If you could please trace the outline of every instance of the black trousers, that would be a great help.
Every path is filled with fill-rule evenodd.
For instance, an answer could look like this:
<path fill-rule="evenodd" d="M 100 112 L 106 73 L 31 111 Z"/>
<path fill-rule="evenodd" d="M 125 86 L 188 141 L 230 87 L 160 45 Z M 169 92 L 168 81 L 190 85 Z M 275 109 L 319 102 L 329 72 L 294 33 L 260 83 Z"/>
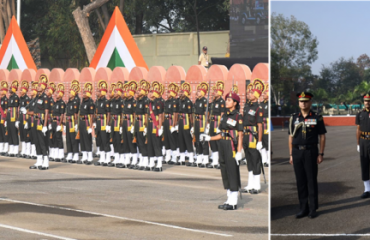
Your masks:
<path fill-rule="evenodd" d="M 96 126 L 97 124 L 96 131 L 96 138 L 97 144 L 100 148 L 100 151 L 105 152 L 109 152 L 111 151 L 109 141 L 110 141 L 110 137 L 109 133 L 106 132 L 106 130 L 101 130 L 101 121 L 99 120 L 97 120 Z"/>
<path fill-rule="evenodd" d="M 153 133 L 153 126 L 152 122 L 149 122 L 147 132 L 147 140 L 148 157 L 159 157 L 163 156 L 162 153 L 161 141 L 161 137 L 157 137 L 156 133 Z"/>
<path fill-rule="evenodd" d="M 30 118 L 32 117 L 30 117 L 28 122 L 29 128 L 29 133 L 31 144 L 35 145 L 36 144 L 37 136 L 37 132 L 36 128 L 35 121 Z M 33 116 L 32 118 L 34 118 Z"/>
<path fill-rule="evenodd" d="M 195 120 L 194 129 L 194 133 L 196 142 L 195 143 L 196 153 L 202 155 L 209 155 L 209 142 L 206 142 L 200 141 L 200 134 L 201 134 L 205 132 L 203 132 L 201 133 L 200 130 L 199 121 L 197 120 Z M 213 141 L 212 141 L 210 142 L 215 142 Z"/>
<path fill-rule="evenodd" d="M 267 134 L 263 134 L 262 137 L 262 141 L 263 149 L 264 147 L 267 151 L 269 150 L 269 146 L 268 141 L 269 135 Z"/>
<path fill-rule="evenodd" d="M 87 131 L 87 126 L 85 121 L 84 120 L 80 120 L 79 122 L 80 140 L 81 151 L 92 152 L 92 134 L 89 134 Z"/>
<path fill-rule="evenodd" d="M 121 143 L 120 153 L 124 154 L 131 153 L 137 153 L 137 147 L 136 143 L 133 143 L 133 135 L 131 132 L 131 127 L 129 132 L 127 122 L 128 121 L 124 120 L 122 126 L 122 131 L 123 143 Z"/>
<path fill-rule="evenodd" d="M 176 150 L 178 145 L 177 142 L 178 141 L 177 136 L 177 132 L 171 133 L 169 119 L 165 119 L 165 120 L 163 123 L 163 136 L 164 138 L 163 143 L 165 147 L 166 150 L 170 150 L 174 151 Z"/>
<path fill-rule="evenodd" d="M 362 180 L 365 181 L 370 180 L 370 140 L 368 140 L 360 138 L 360 154 L 361 168 Z"/>
<path fill-rule="evenodd" d="M 52 137 L 50 140 L 50 147 L 53 148 L 63 149 L 63 140 L 62 136 L 63 132 L 63 125 L 61 131 L 57 131 L 57 128 L 58 124 L 55 120 L 53 123 L 52 121 L 52 130 L 49 131 Z"/>
<path fill-rule="evenodd" d="M 318 169 L 317 159 L 318 155 L 318 150 L 317 146 L 309 150 L 299 150 L 293 147 L 292 153 L 294 170 L 296 179 L 300 209 L 304 211 L 308 210 L 308 206 L 311 211 L 318 209 L 318 185 L 317 181 Z"/>
<path fill-rule="evenodd" d="M 44 134 L 41 129 L 42 129 L 43 125 L 39 125 L 40 130 L 37 129 L 38 120 L 34 120 L 34 125 L 36 129 L 35 141 L 36 153 L 38 155 L 48 156 L 48 149 L 45 141 L 46 139 L 45 135 Z"/>
<path fill-rule="evenodd" d="M 79 148 L 78 144 L 76 140 L 76 132 L 70 132 L 69 122 L 67 122 L 66 125 L 66 137 L 67 153 L 79 153 Z M 74 126 L 70 126 L 73 128 L 74 128 Z"/>
<path fill-rule="evenodd" d="M 121 142 L 121 134 L 119 132 L 119 128 L 118 131 L 114 131 L 114 124 L 112 120 L 111 129 L 111 133 L 109 133 L 112 139 L 112 142 L 115 154 L 116 153 L 120 153 L 120 149 L 122 145 Z"/>
<path fill-rule="evenodd" d="M 30 140 L 29 135 L 29 131 L 28 129 L 24 129 L 24 123 L 26 122 L 25 115 L 21 114 L 20 113 L 19 120 L 19 129 L 20 141 L 23 142 L 29 142 Z"/>
<path fill-rule="evenodd" d="M 1 122 L 0 127 L 0 141 L 1 143 L 8 142 L 8 136 L 6 134 L 6 129 L 3 122 L 2 124 Z M 2 119 L 0 116 L 1 120 L 1 121 L 5 121 L 5 119 Z"/>
<path fill-rule="evenodd" d="M 241 185 L 240 174 L 239 165 L 237 165 L 234 157 L 233 156 L 232 144 L 233 144 L 231 140 L 219 140 L 219 160 L 221 172 L 222 179 L 224 187 L 224 189 L 230 189 L 230 191 L 237 191 L 240 189 Z"/>
<path fill-rule="evenodd" d="M 15 121 L 11 122 L 10 112 L 8 112 L 7 117 L 7 123 L 8 137 L 8 141 L 9 145 L 19 145 L 18 130 L 15 126 Z"/>
<path fill-rule="evenodd" d="M 186 151 L 188 151 L 188 153 L 192 153 L 194 152 L 192 140 L 190 132 L 190 129 L 191 127 L 189 123 L 189 129 L 186 129 L 185 131 L 184 126 L 183 119 L 180 118 L 179 121 L 178 140 L 180 151 L 182 153 Z"/>
<path fill-rule="evenodd" d="M 245 134 L 243 138 L 243 147 L 247 161 L 248 172 L 249 171 L 253 171 L 254 176 L 255 175 L 257 175 L 261 174 L 261 166 L 262 168 L 261 161 L 261 155 L 259 151 L 255 148 L 250 148 L 249 145 L 250 141 L 256 141 L 252 139 L 254 139 L 254 136 L 250 133 L 249 134 Z"/>

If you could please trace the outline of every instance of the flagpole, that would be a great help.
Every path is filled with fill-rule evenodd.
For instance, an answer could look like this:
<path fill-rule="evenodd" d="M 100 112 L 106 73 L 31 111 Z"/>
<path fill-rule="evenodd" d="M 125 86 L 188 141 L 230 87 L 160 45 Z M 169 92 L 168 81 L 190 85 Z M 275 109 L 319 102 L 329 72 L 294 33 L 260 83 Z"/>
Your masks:
<path fill-rule="evenodd" d="M 21 0 L 17 0 L 17 21 L 20 28 L 20 21 L 21 23 L 20 19 L 21 21 L 20 16 L 21 4 Z"/>

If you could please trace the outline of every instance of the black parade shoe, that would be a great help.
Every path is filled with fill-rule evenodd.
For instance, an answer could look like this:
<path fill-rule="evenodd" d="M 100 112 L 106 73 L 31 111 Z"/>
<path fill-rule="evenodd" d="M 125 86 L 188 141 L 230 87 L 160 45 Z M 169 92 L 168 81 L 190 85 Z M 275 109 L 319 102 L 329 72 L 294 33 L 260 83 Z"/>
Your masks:
<path fill-rule="evenodd" d="M 226 204 L 226 207 L 225 205 L 224 210 L 236 210 L 237 209 L 237 205 L 232 205 Z"/>
<path fill-rule="evenodd" d="M 154 168 L 153 172 L 154 171 L 155 172 L 162 172 L 163 171 L 162 167 L 158 168 Z"/>

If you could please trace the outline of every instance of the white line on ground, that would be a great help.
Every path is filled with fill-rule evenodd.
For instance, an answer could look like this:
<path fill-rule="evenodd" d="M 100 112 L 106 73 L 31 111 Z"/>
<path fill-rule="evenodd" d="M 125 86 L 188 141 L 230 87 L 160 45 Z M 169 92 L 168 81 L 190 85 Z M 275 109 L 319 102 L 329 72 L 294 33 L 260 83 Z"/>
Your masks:
<path fill-rule="evenodd" d="M 26 229 L 10 226 L 8 225 L 0 224 L 0 227 L 5 228 L 22 232 L 35 234 L 38 235 L 48 237 L 64 240 L 77 240 L 75 239 L 64 237 L 59 236 L 45 233 L 34 231 Z"/>
<path fill-rule="evenodd" d="M 290 237 L 306 237 L 304 236 L 311 237 L 309 236 L 316 237 L 339 237 L 344 236 L 349 237 L 353 236 L 354 237 L 366 237 L 370 236 L 370 234 L 347 234 L 343 233 L 333 234 L 318 234 L 320 233 L 314 234 L 306 234 L 302 233 L 304 234 L 271 234 L 271 236 L 275 236 Z"/>
<path fill-rule="evenodd" d="M 16 200 L 3 198 L 0 198 L 0 201 L 4 201 L 8 202 L 19 203 L 36 206 L 45 207 L 63 210 L 78 212 L 88 214 L 106 217 L 135 222 L 145 223 L 146 224 L 155 225 L 159 226 L 188 231 L 206 234 L 215 235 L 225 237 L 232 237 L 233 235 L 219 233 L 206 231 L 195 229 L 187 228 L 174 225 L 158 223 L 156 222 L 142 220 L 118 216 L 93 212 L 62 207 L 57 206 L 47 205 Z"/>

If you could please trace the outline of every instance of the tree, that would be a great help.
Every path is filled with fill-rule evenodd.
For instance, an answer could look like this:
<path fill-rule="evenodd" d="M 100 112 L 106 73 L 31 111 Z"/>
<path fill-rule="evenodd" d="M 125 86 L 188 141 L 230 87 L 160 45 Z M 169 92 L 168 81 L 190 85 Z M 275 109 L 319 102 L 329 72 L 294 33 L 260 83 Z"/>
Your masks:
<path fill-rule="evenodd" d="M 15 16 L 16 14 L 16 10 L 15 0 L 0 0 L 0 14 L 1 12 L 0 19 L 0 41 L 2 45 L 3 41 L 3 40 L 5 36 L 6 32 L 11 21 L 12 16 Z"/>
<path fill-rule="evenodd" d="M 319 104 L 321 104 L 328 100 L 328 96 L 327 92 L 323 89 L 322 88 L 318 88 L 317 90 L 316 88 L 314 95 L 314 99 L 317 104 L 317 113 L 319 113 Z"/>
<path fill-rule="evenodd" d="M 356 63 L 360 70 L 360 74 L 362 78 L 363 77 L 365 70 L 366 70 L 370 68 L 370 59 L 367 54 L 364 54 L 360 55 L 357 59 L 357 63 Z"/>

